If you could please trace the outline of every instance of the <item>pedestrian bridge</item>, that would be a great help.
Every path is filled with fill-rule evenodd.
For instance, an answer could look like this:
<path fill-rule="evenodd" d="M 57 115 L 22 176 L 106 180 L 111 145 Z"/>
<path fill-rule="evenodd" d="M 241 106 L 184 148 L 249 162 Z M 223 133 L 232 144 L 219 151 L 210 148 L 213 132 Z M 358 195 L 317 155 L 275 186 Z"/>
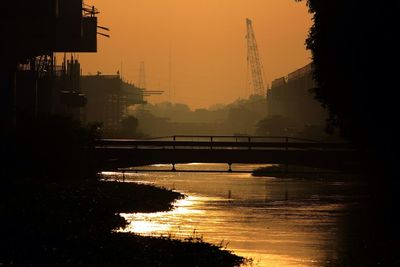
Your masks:
<path fill-rule="evenodd" d="M 156 164 L 168 164 L 199 163 L 226 163 L 230 166 L 235 163 L 248 164 L 292 164 L 331 169 L 348 169 L 358 161 L 358 152 L 347 143 L 322 142 L 306 139 L 287 137 L 249 136 L 199 136 L 177 135 L 175 136 L 163 137 L 143 140 L 125 139 L 102 139 L 97 141 L 96 148 L 97 154 L 102 163 L 102 170 L 106 171 L 123 169 L 135 166 L 140 166 Z"/>

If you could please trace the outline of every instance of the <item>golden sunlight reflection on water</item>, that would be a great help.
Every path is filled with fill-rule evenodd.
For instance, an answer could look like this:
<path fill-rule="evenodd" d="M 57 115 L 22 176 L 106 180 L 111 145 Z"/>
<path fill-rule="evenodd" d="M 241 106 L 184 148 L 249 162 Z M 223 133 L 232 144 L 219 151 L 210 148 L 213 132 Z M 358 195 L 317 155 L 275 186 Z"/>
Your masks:
<path fill-rule="evenodd" d="M 121 214 L 129 223 L 128 228 L 118 230 L 149 236 L 163 236 L 181 239 L 195 237 L 214 244 L 219 244 L 239 255 L 252 258 L 254 266 L 324 266 L 331 260 L 337 258 L 340 242 L 338 235 L 340 222 L 346 206 L 346 183 L 334 181 L 330 182 L 288 179 L 284 180 L 271 178 L 255 178 L 248 174 L 212 173 L 139 173 L 125 174 L 126 181 L 152 184 L 168 188 L 172 188 L 185 194 L 187 198 L 176 201 L 174 210 L 168 212 Z M 183 168 L 205 168 L 200 163 Z M 116 178 L 118 173 L 110 174 L 109 179 Z M 217 168 L 222 166 L 210 166 Z"/>
<path fill-rule="evenodd" d="M 167 234 L 175 236 L 180 230 L 180 226 L 174 225 L 173 223 L 174 221 L 167 220 L 172 217 L 183 216 L 189 216 L 193 214 L 203 213 L 203 211 L 189 208 L 191 207 L 195 201 L 199 201 L 201 199 L 199 197 L 189 196 L 187 198 L 181 199 L 175 202 L 173 211 L 166 212 L 144 213 L 132 213 L 134 214 L 125 213 L 119 214 L 123 217 L 130 223 L 126 228 L 119 230 L 125 232 L 133 232 L 137 234 L 159 236 L 163 236 Z"/>
<path fill-rule="evenodd" d="M 224 221 L 215 220 L 207 226 L 203 225 L 201 227 L 194 217 L 196 215 L 206 216 L 205 211 L 196 209 L 202 204 L 206 205 L 207 201 L 218 201 L 218 199 L 208 199 L 205 197 L 190 196 L 177 202 L 173 211 L 165 212 L 147 213 L 121 214 L 130 224 L 125 229 L 121 229 L 122 232 L 132 232 L 140 235 L 151 236 L 161 236 L 181 239 L 194 238 L 204 238 L 204 240 L 215 244 L 220 244 L 230 250 L 233 249 L 229 246 L 230 240 L 224 241 L 222 237 L 217 238 L 217 235 L 213 237 L 209 235 L 215 230 L 214 226 L 218 223 L 220 229 L 224 227 Z M 312 260 L 304 260 L 303 264 L 298 258 L 291 257 L 290 255 L 283 255 L 263 253 L 263 249 L 255 248 L 247 249 L 236 247 L 232 251 L 244 257 L 253 259 L 253 266 L 310 266 Z M 245 235 L 236 238 L 236 243 L 248 242 L 249 237 Z M 280 237 L 275 240 L 269 240 L 270 243 L 280 244 Z M 225 228 L 230 228 L 227 224 Z"/>

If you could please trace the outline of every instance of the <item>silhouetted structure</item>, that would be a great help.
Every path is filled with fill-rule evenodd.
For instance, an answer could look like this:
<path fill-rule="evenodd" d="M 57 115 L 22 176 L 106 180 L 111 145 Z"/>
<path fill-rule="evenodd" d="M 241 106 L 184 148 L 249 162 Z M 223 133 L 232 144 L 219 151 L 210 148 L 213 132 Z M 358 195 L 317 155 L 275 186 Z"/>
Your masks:
<path fill-rule="evenodd" d="M 230 165 L 235 163 L 268 164 L 292 164 L 331 169 L 345 170 L 358 168 L 358 153 L 348 143 L 333 143 L 311 142 L 303 139 L 283 137 L 228 136 L 194 136 L 180 135 L 148 140 L 124 140 L 116 139 L 98 140 L 97 152 L 103 161 L 101 165 L 104 170 L 113 170 L 113 168 L 127 168 L 131 166 L 138 166 L 154 164 L 176 164 L 197 162 L 206 163 L 226 163 Z"/>
<path fill-rule="evenodd" d="M 133 84 L 123 81 L 119 75 L 102 75 L 92 75 L 82 76 L 82 92 L 88 97 L 88 102 L 86 106 L 83 110 L 83 120 L 90 123 L 97 122 L 102 122 L 104 133 L 112 133 L 120 129 L 122 120 L 127 114 L 127 110 L 128 106 L 145 103 L 144 98 L 144 89 L 138 88 Z"/>
<path fill-rule="evenodd" d="M 265 95 L 265 91 L 262 62 L 260 57 L 256 40 L 255 35 L 252 24 L 252 22 L 250 19 L 246 19 L 247 35 L 246 34 L 247 44 L 247 64 L 251 71 L 252 83 L 255 95 L 263 96 Z"/>
<path fill-rule="evenodd" d="M 18 114 L 26 116 L 36 116 L 39 114 L 67 114 L 72 116 L 76 119 L 80 119 L 80 108 L 86 104 L 87 100 L 85 96 L 80 93 L 80 63 L 72 57 L 69 61 L 64 57 L 62 65 L 56 65 L 56 58 L 51 54 L 31 59 L 28 64 L 19 64 L 15 76 L 15 84 L 16 88 L 14 98 L 15 104 Z"/>
<path fill-rule="evenodd" d="M 327 113 L 316 99 L 313 96 L 309 90 L 315 87 L 315 83 L 312 76 L 312 64 L 309 64 L 289 74 L 285 77 L 282 77 L 274 80 L 271 85 L 271 89 L 267 93 L 267 101 L 268 115 L 269 117 L 276 116 L 280 116 L 292 119 L 294 121 L 298 124 L 305 125 L 324 125 L 327 117 Z"/>
<path fill-rule="evenodd" d="M 21 0 L 19 1 L 7 1 L 7 12 L 2 13 L 4 23 L 7 26 L 4 33 L 11 45 L 8 50 L 10 58 L 21 60 L 50 52 L 97 52 L 97 17 L 95 16 L 98 12 L 95 8 L 89 9 L 83 7 L 82 0 L 45 0 L 37 1 Z"/>
<path fill-rule="evenodd" d="M 97 17 L 98 11 L 93 7 L 88 8 L 83 5 L 82 0 L 47 0 L 35 1 L 21 0 L 19 1 L 7 1 L 6 9 L 0 17 L 0 23 L 2 27 L 2 39 L 6 41 L 7 48 L 2 46 L 1 53 L 2 62 L 0 66 L 0 110 L 2 121 L 10 125 L 12 121 L 16 122 L 17 114 L 23 113 L 36 116 L 39 112 L 56 113 L 64 111 L 70 107 L 76 107 L 84 105 L 84 99 L 79 94 L 79 74 L 80 70 L 79 63 L 73 59 L 61 68 L 56 67 L 54 52 L 97 52 Z"/>

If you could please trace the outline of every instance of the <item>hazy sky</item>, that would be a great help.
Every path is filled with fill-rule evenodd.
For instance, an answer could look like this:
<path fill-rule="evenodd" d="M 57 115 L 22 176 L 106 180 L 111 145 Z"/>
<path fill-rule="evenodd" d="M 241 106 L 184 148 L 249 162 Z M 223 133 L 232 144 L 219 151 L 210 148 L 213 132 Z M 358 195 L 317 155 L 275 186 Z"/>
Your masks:
<path fill-rule="evenodd" d="M 275 78 L 282 76 L 310 62 L 310 54 L 305 48 L 304 42 L 311 24 L 311 18 L 304 3 L 297 3 L 292 0 L 121 0 L 116 1 L 104 0 L 86 0 L 86 4 L 95 4 L 100 11 L 99 25 L 111 28 L 110 39 L 98 36 L 98 54 L 79 54 L 84 74 L 100 71 L 104 74 L 114 74 L 123 67 L 123 76 L 127 81 L 138 82 L 140 61 L 145 61 L 147 87 L 151 90 L 165 90 L 163 96 L 151 96 L 147 100 L 154 103 L 167 100 L 186 103 L 193 108 L 206 107 L 216 103 L 229 103 L 240 97 L 247 97 L 250 93 L 246 85 L 247 74 L 246 51 L 246 17 L 252 19 L 255 32 L 268 83 Z M 171 76 L 173 92 L 169 91 Z M 172 67 L 170 76 L 170 61 Z"/>

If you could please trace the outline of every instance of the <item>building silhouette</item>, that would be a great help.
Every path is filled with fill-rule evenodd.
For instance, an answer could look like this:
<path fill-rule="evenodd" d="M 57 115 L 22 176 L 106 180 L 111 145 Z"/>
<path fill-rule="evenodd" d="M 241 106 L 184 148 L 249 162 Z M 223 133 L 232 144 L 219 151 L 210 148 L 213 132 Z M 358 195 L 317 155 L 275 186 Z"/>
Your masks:
<path fill-rule="evenodd" d="M 67 61 L 64 56 L 63 64 L 58 66 L 54 52 L 97 52 L 97 16 L 98 12 L 96 8 L 85 6 L 81 0 L 44 0 L 38 1 L 20 0 L 18 1 L 8 1 L 0 17 L 0 22 L 2 34 L 1 55 L 2 61 L 0 65 L 0 109 L 1 122 L 7 125 L 13 125 L 21 114 L 25 116 L 36 116 L 40 113 L 55 114 L 69 112 L 76 113 L 73 109 L 83 106 L 85 102 L 84 98 L 79 91 L 80 64 L 74 59 Z"/>
<path fill-rule="evenodd" d="M 267 103 L 268 117 L 279 116 L 289 118 L 297 124 L 300 125 L 324 125 L 327 117 L 327 112 L 314 97 L 310 90 L 316 86 L 312 76 L 312 64 L 307 65 L 290 73 L 285 77 L 281 77 L 274 80 L 273 81 L 270 88 L 267 93 Z"/>
<path fill-rule="evenodd" d="M 143 92 L 146 90 L 137 87 L 133 84 L 123 81 L 120 75 L 99 75 L 86 75 L 81 77 L 81 85 L 82 91 L 88 99 L 86 106 L 82 109 L 83 117 L 83 121 L 90 123 L 94 123 L 98 122 L 102 123 L 103 130 L 105 134 L 112 135 L 120 129 L 122 119 L 127 116 L 127 110 L 129 106 L 145 103 Z"/>

